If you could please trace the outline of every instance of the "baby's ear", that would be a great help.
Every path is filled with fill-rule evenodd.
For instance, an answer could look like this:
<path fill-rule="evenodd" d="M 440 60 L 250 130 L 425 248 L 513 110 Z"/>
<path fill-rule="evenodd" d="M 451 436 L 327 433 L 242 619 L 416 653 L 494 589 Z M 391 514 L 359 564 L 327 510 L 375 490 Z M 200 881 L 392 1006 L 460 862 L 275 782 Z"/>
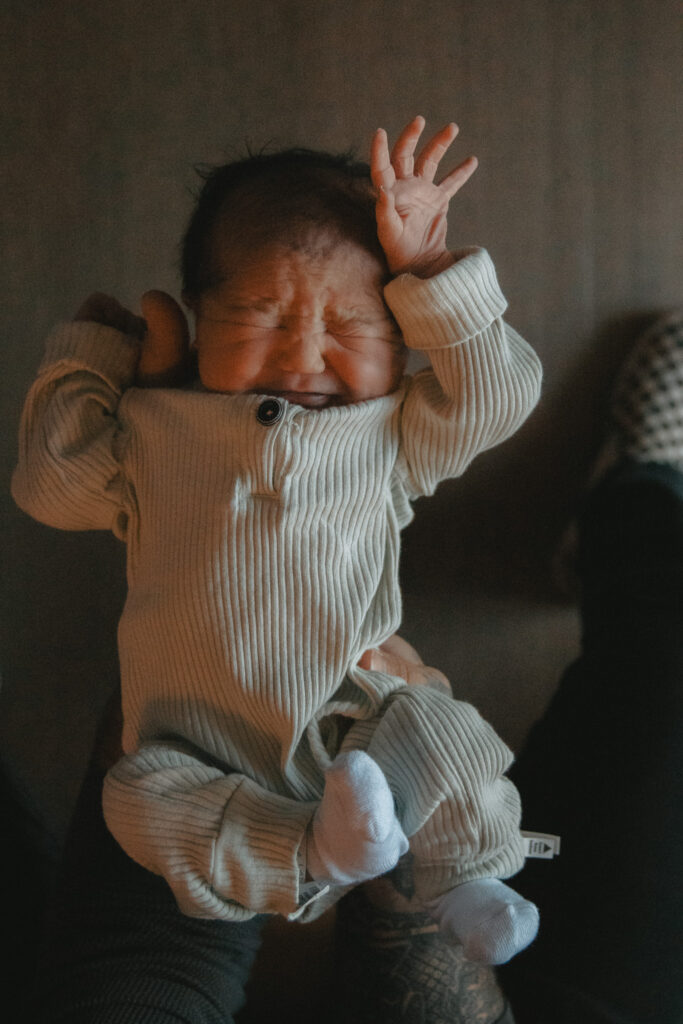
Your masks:
<path fill-rule="evenodd" d="M 145 293 L 141 300 L 142 310 L 147 328 L 141 342 L 141 350 L 136 382 L 141 387 L 170 387 L 182 384 L 187 379 L 189 332 L 185 314 L 177 302 L 169 294 L 156 290 Z"/>
<path fill-rule="evenodd" d="M 198 300 L 187 291 L 183 291 L 181 297 L 184 307 L 194 316 L 195 322 L 198 314 Z M 189 344 L 190 353 L 196 353 L 197 345 L 196 336 Z"/>

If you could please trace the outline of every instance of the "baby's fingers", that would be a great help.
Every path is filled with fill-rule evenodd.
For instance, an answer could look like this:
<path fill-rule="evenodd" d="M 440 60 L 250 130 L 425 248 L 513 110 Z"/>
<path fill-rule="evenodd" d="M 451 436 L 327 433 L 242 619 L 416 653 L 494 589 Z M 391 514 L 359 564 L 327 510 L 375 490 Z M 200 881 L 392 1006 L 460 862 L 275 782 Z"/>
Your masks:
<path fill-rule="evenodd" d="M 397 179 L 413 177 L 414 169 L 414 154 L 419 139 L 425 126 L 425 119 L 421 116 L 416 116 L 401 132 L 393 148 L 391 155 L 391 160 Z"/>
<path fill-rule="evenodd" d="M 470 156 L 451 172 L 444 179 L 439 186 L 440 191 L 449 199 L 453 197 L 456 193 L 466 182 L 478 167 L 478 161 L 476 157 Z"/>
<path fill-rule="evenodd" d="M 415 173 L 428 182 L 433 182 L 440 162 L 459 132 L 459 128 L 455 123 L 451 122 L 438 132 L 425 146 L 418 157 L 415 167 Z"/>
<path fill-rule="evenodd" d="M 371 179 L 377 189 L 391 189 L 395 183 L 396 176 L 390 159 L 387 134 L 385 130 L 380 128 L 376 131 L 371 144 Z"/>

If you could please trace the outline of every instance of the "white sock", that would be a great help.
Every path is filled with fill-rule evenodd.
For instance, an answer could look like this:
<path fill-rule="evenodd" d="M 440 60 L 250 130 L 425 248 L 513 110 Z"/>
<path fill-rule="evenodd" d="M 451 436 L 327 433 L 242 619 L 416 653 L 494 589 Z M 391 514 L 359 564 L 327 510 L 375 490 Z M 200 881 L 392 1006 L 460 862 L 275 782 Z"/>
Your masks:
<path fill-rule="evenodd" d="M 463 945 L 465 957 L 471 961 L 495 965 L 505 963 L 532 942 L 538 932 L 539 916 L 536 906 L 497 879 L 487 878 L 468 882 L 456 887 L 428 904 L 429 913 L 438 921 L 441 931 L 450 942 Z"/>
<path fill-rule="evenodd" d="M 393 797 L 385 777 L 378 764 L 363 751 L 352 751 L 337 756 L 325 777 L 325 787 L 322 800 L 308 830 L 306 851 L 308 872 L 315 881 L 348 884 L 376 877 L 392 869 L 409 845 L 396 816 Z"/>

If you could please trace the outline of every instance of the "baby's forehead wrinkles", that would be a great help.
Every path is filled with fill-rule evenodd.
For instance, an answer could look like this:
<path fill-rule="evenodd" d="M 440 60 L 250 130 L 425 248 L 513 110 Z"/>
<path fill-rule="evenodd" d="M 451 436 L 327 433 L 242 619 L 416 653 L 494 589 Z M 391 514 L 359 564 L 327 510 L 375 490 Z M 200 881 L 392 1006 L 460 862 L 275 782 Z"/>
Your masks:
<path fill-rule="evenodd" d="M 270 312 L 280 304 L 277 299 L 269 297 L 263 297 L 253 298 L 255 299 L 244 299 L 240 302 L 232 304 L 232 308 L 237 308 L 241 310 L 248 309 L 260 312 Z"/>
<path fill-rule="evenodd" d="M 255 288 L 226 287 L 222 293 L 209 297 L 207 305 L 213 314 L 222 316 L 247 313 L 258 313 L 288 319 L 315 320 L 324 319 L 362 324 L 376 324 L 390 318 L 379 295 L 360 290 L 354 295 L 344 288 L 338 289 L 334 284 L 321 288 L 311 287 L 310 282 L 302 281 L 294 289 L 275 290 Z"/>
<path fill-rule="evenodd" d="M 377 323 L 385 319 L 381 311 L 368 309 L 363 307 L 348 307 L 332 305 L 326 308 L 325 314 L 340 320 L 357 322 L 355 323 L 370 324 Z"/>
<path fill-rule="evenodd" d="M 274 298 L 259 296 L 242 295 L 228 295 L 221 298 L 217 296 L 210 304 L 224 312 L 232 313 L 237 312 L 270 312 L 280 303 Z"/>

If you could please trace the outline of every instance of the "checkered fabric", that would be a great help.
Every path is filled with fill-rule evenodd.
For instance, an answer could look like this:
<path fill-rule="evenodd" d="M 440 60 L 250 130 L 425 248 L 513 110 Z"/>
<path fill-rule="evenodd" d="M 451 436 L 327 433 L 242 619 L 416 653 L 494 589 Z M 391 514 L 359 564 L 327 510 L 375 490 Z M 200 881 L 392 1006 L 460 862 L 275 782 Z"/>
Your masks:
<path fill-rule="evenodd" d="M 625 454 L 639 461 L 668 462 L 683 468 L 683 310 L 679 310 L 654 324 L 640 339 L 622 369 L 616 382 L 612 406 L 612 415 L 620 434 L 620 447 Z"/>

